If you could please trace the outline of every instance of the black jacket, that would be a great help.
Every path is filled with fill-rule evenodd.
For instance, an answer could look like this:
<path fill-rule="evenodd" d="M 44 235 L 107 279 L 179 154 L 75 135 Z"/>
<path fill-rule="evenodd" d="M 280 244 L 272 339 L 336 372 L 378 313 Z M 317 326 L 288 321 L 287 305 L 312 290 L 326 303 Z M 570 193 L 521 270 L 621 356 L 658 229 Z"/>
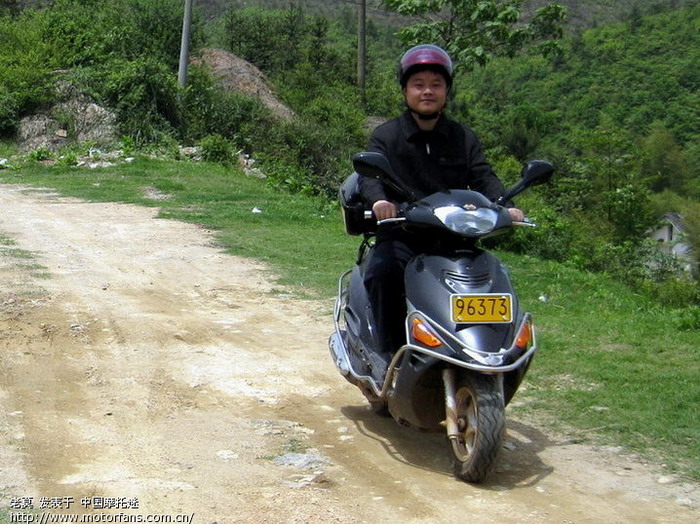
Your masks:
<path fill-rule="evenodd" d="M 450 189 L 471 189 L 479 192 L 494 201 L 504 192 L 503 185 L 493 172 L 484 155 L 478 138 L 472 130 L 443 115 L 430 133 L 420 130 L 408 109 L 402 115 L 379 126 L 374 131 L 369 142 L 369 151 L 380 152 L 386 155 L 394 171 L 414 192 L 418 199 L 438 191 Z M 404 200 L 378 180 L 362 177 L 361 184 L 362 197 L 370 207 L 378 200 L 387 200 L 397 202 Z"/>

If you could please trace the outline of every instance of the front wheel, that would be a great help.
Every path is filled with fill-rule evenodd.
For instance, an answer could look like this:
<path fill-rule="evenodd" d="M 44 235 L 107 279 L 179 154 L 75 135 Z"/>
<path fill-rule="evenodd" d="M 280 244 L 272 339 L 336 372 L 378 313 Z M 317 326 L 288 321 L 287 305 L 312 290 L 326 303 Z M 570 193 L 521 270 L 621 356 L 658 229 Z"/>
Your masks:
<path fill-rule="evenodd" d="M 456 477 L 467 482 L 480 482 L 486 477 L 495 464 L 501 446 L 505 428 L 505 418 L 503 397 L 498 376 L 466 373 L 456 379 L 454 407 L 458 433 L 450 438 L 453 455 L 452 459 L 453 471 Z"/>

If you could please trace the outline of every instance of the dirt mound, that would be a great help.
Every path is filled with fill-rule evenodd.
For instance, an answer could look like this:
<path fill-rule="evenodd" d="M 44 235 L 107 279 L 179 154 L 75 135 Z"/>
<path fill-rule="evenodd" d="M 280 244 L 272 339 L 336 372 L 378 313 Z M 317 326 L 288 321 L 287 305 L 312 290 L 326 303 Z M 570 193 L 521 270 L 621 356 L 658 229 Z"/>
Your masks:
<path fill-rule="evenodd" d="M 198 58 L 192 60 L 192 64 L 201 65 L 209 68 L 224 89 L 241 93 L 247 95 L 259 97 L 263 104 L 271 110 L 278 118 L 291 119 L 295 116 L 294 112 L 276 98 L 273 91 L 268 84 L 263 73 L 256 67 L 250 63 L 226 51 L 218 49 L 205 49 Z"/>
<path fill-rule="evenodd" d="M 21 151 L 31 151 L 43 148 L 55 151 L 71 143 L 90 143 L 97 147 L 108 148 L 116 144 L 119 138 L 116 115 L 98 104 L 74 85 L 61 79 L 57 84 L 58 102 L 49 108 L 36 114 L 25 117 L 20 122 L 17 136 Z"/>

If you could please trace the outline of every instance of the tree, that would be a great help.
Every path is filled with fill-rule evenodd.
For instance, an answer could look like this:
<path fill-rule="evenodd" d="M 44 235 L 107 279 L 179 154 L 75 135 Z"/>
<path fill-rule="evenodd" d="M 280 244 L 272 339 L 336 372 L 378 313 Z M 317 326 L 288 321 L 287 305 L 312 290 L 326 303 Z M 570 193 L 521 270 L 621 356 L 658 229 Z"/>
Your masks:
<path fill-rule="evenodd" d="M 419 21 L 401 30 L 399 35 L 405 45 L 412 45 L 424 42 L 431 42 L 443 46 L 456 61 L 459 68 L 470 70 L 479 65 L 483 65 L 493 56 L 514 56 L 526 46 L 533 45 L 544 55 L 554 55 L 560 50 L 556 40 L 562 36 L 561 22 L 566 18 L 566 8 L 556 3 L 549 4 L 537 10 L 531 20 L 525 24 L 521 19 L 521 0 L 490 1 L 476 0 L 384 0 L 383 5 L 389 9 L 406 16 L 417 17 Z"/>
<path fill-rule="evenodd" d="M 665 189 L 670 189 L 682 195 L 687 178 L 687 169 L 683 157 L 682 150 L 669 130 L 660 122 L 654 122 L 651 126 L 650 134 L 642 140 L 642 170 L 644 174 L 655 179 L 653 188 L 656 192 Z"/>

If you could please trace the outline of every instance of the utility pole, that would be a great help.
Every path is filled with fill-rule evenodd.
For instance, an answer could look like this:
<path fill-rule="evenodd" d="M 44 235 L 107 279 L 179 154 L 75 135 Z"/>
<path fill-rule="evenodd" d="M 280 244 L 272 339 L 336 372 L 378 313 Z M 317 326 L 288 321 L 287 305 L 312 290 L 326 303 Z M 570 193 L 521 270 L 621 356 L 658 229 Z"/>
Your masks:
<path fill-rule="evenodd" d="M 180 88 L 185 88 L 187 77 L 187 71 L 189 56 L 189 49 L 192 9 L 192 0 L 185 0 L 185 6 L 183 20 L 181 45 L 178 77 L 178 81 Z"/>
<path fill-rule="evenodd" d="M 366 64 L 366 0 L 360 0 L 358 4 L 358 50 L 357 81 L 361 103 L 365 104 Z"/>

